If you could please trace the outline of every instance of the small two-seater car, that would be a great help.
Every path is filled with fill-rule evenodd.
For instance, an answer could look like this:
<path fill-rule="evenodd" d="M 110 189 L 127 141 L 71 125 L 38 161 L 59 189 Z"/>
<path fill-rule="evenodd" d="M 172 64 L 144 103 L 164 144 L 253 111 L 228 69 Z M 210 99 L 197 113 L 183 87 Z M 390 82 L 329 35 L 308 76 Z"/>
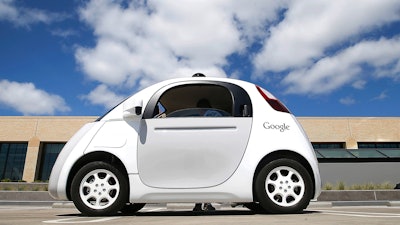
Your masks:
<path fill-rule="evenodd" d="M 209 202 L 240 203 L 252 210 L 263 211 L 274 213 L 296 213 L 306 208 L 311 200 L 317 198 L 321 190 L 321 182 L 316 155 L 304 131 L 296 119 L 280 101 L 267 91 L 260 87 L 248 82 L 225 78 L 211 78 L 197 74 L 193 77 L 168 80 L 148 87 L 125 100 L 96 121 L 85 125 L 72 137 L 61 151 L 53 168 L 49 182 L 49 193 L 56 199 L 71 200 L 83 214 L 91 216 L 110 215 L 120 212 L 137 212 L 147 203 L 184 203 Z"/>

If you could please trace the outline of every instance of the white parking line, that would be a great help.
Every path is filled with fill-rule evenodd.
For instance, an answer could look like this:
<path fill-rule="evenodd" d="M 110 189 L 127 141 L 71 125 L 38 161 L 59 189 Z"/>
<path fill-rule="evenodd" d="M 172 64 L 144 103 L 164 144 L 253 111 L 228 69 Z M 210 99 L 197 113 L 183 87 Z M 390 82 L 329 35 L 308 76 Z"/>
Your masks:
<path fill-rule="evenodd" d="M 0 210 L 3 211 L 9 210 L 10 211 L 23 211 L 27 210 L 44 209 L 49 209 L 52 207 L 42 206 L 0 206 Z"/>
<path fill-rule="evenodd" d="M 64 224 L 68 224 L 85 223 L 92 223 L 109 221 L 121 218 L 122 217 L 115 217 L 97 218 L 83 217 L 81 218 L 69 218 L 59 219 L 53 220 L 43 221 L 43 223 Z M 144 208 L 143 211 L 146 212 L 150 212 L 159 211 L 165 208 Z"/>
<path fill-rule="evenodd" d="M 379 218 L 400 218 L 400 214 L 392 213 L 383 213 L 365 212 L 357 212 L 345 211 L 327 210 L 318 210 L 322 213 L 325 214 L 343 216 L 356 217 L 360 217 Z"/>
<path fill-rule="evenodd" d="M 99 218 L 95 219 L 87 218 L 70 218 L 53 220 L 43 221 L 43 223 L 47 223 L 64 224 L 69 224 L 86 223 L 90 223 L 103 222 L 112 220 L 121 218 L 119 217 L 109 217 L 105 218 Z"/>

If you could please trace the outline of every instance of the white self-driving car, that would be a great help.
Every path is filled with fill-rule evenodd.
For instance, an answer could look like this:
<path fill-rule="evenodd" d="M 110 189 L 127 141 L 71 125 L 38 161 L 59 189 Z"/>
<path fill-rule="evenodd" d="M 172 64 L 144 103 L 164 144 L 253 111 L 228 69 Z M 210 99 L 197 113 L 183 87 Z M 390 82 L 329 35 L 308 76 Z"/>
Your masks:
<path fill-rule="evenodd" d="M 192 77 L 168 80 L 151 86 L 131 96 L 96 121 L 85 125 L 71 138 L 60 153 L 52 171 L 49 182 L 49 193 L 56 199 L 73 201 L 75 205 L 83 214 L 92 216 L 109 215 L 119 212 L 137 212 L 147 203 L 174 203 L 219 202 L 240 203 L 252 210 L 263 211 L 274 213 L 296 213 L 306 208 L 311 200 L 317 198 L 321 191 L 321 183 L 317 160 L 313 149 L 304 131 L 296 119 L 281 102 L 266 90 L 251 83 L 227 78 L 212 78 L 197 75 Z"/>

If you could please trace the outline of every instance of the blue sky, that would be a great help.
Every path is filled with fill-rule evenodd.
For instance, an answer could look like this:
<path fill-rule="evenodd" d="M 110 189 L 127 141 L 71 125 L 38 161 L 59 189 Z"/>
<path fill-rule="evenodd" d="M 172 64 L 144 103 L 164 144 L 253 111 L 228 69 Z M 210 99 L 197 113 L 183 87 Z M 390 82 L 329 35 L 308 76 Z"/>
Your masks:
<path fill-rule="evenodd" d="M 188 77 L 197 72 L 201 72 L 209 76 L 228 77 L 249 81 L 264 87 L 285 103 L 296 116 L 400 116 L 400 1 L 396 0 L 325 0 L 288 0 L 284 1 L 266 0 L 232 1 L 225 0 L 205 1 L 162 0 L 154 1 L 116 1 L 38 0 L 34 1 L 0 0 L 0 116 L 29 115 L 101 115 L 122 99 L 156 82 L 175 77 Z"/>

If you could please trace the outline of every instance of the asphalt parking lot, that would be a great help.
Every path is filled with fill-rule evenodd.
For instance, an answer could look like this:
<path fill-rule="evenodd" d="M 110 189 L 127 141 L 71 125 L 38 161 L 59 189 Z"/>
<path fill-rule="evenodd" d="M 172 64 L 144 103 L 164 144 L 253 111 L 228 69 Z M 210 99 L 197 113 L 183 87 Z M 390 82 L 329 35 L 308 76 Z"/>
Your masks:
<path fill-rule="evenodd" d="M 233 208 L 229 207 L 222 207 L 215 211 L 195 213 L 189 208 L 183 209 L 170 209 L 165 207 L 147 206 L 135 215 L 118 215 L 110 217 L 84 217 L 74 208 L 58 208 L 34 206 L 0 206 L 0 225 L 11 225 L 60 224 L 111 224 L 115 225 L 130 224 L 158 224 L 162 225 L 197 224 L 251 224 L 255 225 L 260 224 L 297 224 L 295 225 L 321 224 L 325 225 L 332 224 L 364 224 L 362 225 L 375 224 L 383 225 L 390 224 L 399 224 L 400 218 L 400 207 L 375 206 L 319 207 L 312 207 L 307 209 L 302 214 L 288 215 L 255 214 L 248 210 L 240 207 Z"/>

